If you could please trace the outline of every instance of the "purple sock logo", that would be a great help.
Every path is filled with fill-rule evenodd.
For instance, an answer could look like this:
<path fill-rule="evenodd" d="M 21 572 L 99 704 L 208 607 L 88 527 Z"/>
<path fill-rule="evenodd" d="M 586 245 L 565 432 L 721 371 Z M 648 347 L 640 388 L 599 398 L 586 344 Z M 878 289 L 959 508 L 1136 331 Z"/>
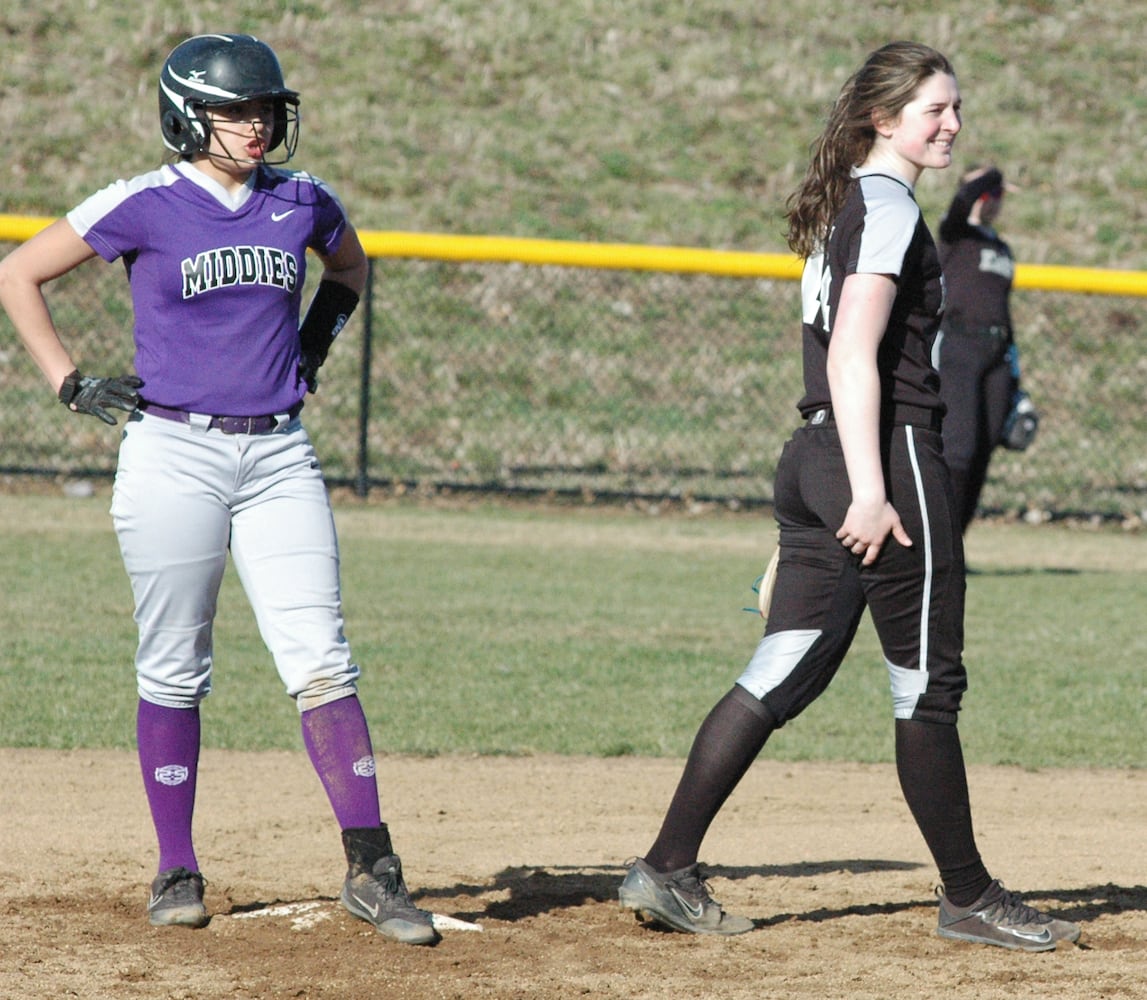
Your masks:
<path fill-rule="evenodd" d="M 155 780 L 161 784 L 169 786 L 177 786 L 187 781 L 189 777 L 189 768 L 182 765 L 171 764 L 158 767 L 154 771 Z"/>

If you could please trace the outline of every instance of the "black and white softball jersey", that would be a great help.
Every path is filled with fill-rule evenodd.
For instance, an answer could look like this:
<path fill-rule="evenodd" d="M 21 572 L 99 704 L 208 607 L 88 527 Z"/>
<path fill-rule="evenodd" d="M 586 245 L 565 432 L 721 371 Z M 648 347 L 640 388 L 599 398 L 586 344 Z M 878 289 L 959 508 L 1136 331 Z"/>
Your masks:
<path fill-rule="evenodd" d="M 907 182 L 885 174 L 859 173 L 822 253 L 807 260 L 802 283 L 805 395 L 798 406 L 808 421 L 787 441 L 779 461 L 775 486 L 775 513 L 780 529 L 780 559 L 767 629 L 737 684 L 759 699 L 779 725 L 796 716 L 823 692 L 845 658 L 866 607 L 871 612 L 890 678 L 895 718 L 954 724 L 966 682 L 963 664 L 964 566 L 961 536 L 953 516 L 951 489 L 940 433 L 943 408 L 929 350 L 943 309 L 944 287 L 936 248 Z M 835 538 L 852 498 L 837 426 L 833 418 L 826 369 L 827 355 L 843 281 L 855 272 L 889 275 L 897 284 L 897 294 L 877 358 L 882 394 L 881 448 L 887 496 L 914 544 L 906 548 L 889 535 L 876 562 L 867 567 Z"/>

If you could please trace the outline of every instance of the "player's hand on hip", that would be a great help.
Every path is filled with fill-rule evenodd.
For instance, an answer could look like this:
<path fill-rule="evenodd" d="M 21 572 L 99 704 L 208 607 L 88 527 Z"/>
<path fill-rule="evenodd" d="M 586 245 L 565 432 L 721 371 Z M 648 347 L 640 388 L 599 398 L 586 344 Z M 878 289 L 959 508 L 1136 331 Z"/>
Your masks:
<path fill-rule="evenodd" d="M 298 379 L 306 384 L 308 393 L 315 394 L 319 384 L 318 371 L 323 362 L 315 354 L 303 350 L 298 366 Z"/>
<path fill-rule="evenodd" d="M 860 558 L 862 565 L 867 566 L 875 562 L 890 535 L 901 545 L 909 547 L 913 544 L 893 506 L 885 500 L 878 504 L 866 505 L 854 502 L 849 507 L 842 525 L 835 536 L 849 552 Z"/>
<path fill-rule="evenodd" d="M 138 390 L 144 383 L 135 375 L 126 375 L 115 377 L 97 377 L 83 376 L 78 371 L 74 371 L 64 379 L 58 394 L 58 399 L 74 412 L 93 415 L 109 425 L 116 425 L 116 419 L 107 411 L 109 407 L 131 412 L 137 408 L 140 398 Z"/>

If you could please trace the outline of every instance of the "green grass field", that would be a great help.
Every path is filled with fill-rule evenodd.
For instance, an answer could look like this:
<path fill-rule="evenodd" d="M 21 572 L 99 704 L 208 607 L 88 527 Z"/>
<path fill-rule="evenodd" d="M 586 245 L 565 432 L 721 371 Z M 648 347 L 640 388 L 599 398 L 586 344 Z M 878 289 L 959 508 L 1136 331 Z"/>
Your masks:
<path fill-rule="evenodd" d="M 513 754 L 684 755 L 701 717 L 734 680 L 760 636 L 751 586 L 771 551 L 774 527 L 765 515 L 654 513 L 632 509 L 362 502 L 347 498 L 335 504 L 341 537 L 348 638 L 365 674 L 360 689 L 379 752 Z M 1106 529 L 979 523 L 970 533 L 967 653 L 971 682 L 961 726 L 969 762 L 1029 766 L 1146 766 L 1144 662 L 1147 647 L 1140 616 L 1147 597 L 1147 536 Z M 132 746 L 134 735 L 134 638 L 130 593 L 110 523 L 105 486 L 95 498 L 75 499 L 54 495 L 0 495 L 5 557 L 4 655 L 0 672 L 0 745 L 55 748 Z M 217 629 L 215 691 L 204 705 L 205 745 L 238 749 L 301 748 L 294 706 L 283 692 L 233 572 L 227 573 Z M 867 621 L 835 683 L 805 715 L 777 734 L 765 753 L 780 759 L 889 761 L 892 729 L 886 673 Z"/>

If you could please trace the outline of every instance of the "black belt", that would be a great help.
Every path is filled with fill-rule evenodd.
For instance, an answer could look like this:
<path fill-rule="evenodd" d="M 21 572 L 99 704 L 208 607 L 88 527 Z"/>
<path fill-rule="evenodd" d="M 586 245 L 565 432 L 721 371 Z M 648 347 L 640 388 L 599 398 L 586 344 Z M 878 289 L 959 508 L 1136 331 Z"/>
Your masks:
<path fill-rule="evenodd" d="M 270 433 L 286 421 L 295 417 L 301 412 L 303 405 L 301 401 L 285 413 L 250 416 L 201 415 L 206 421 L 206 429 L 216 429 L 225 434 L 243 434 L 256 435 Z M 140 406 L 140 410 L 148 414 L 176 422 L 191 424 L 193 416 L 200 416 L 187 411 L 160 406 L 156 404 L 143 402 Z"/>
<path fill-rule="evenodd" d="M 1010 329 L 1005 326 L 993 326 L 974 328 L 971 332 L 995 340 L 1010 341 L 1011 337 Z"/>
<path fill-rule="evenodd" d="M 887 414 L 882 414 L 882 423 L 898 426 L 910 425 L 940 432 L 942 425 L 942 412 L 937 409 L 905 405 L 897 405 L 892 412 L 890 421 Z M 835 424 L 832 407 L 824 407 L 805 414 L 805 419 L 809 427 L 823 427 Z"/>
<path fill-rule="evenodd" d="M 941 326 L 944 336 L 964 336 L 988 339 L 1010 343 L 1012 339 L 1011 329 L 1007 326 L 994 325 L 978 327 L 968 327 L 960 321 L 947 327 Z"/>

